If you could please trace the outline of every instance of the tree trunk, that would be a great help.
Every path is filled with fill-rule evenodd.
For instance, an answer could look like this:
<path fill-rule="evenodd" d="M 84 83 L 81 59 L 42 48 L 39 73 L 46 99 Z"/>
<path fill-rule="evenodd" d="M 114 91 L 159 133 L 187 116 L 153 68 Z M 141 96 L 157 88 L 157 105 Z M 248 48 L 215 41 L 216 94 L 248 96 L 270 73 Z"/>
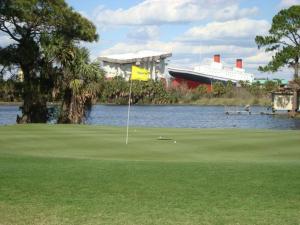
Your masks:
<path fill-rule="evenodd" d="M 20 107 L 22 111 L 22 116 L 17 115 L 17 123 L 21 124 L 28 123 L 46 123 L 48 119 L 47 100 L 48 99 L 42 95 L 41 91 L 40 82 L 36 75 L 32 73 L 29 66 L 21 66 L 24 75 L 23 92 L 23 105 Z"/>
<path fill-rule="evenodd" d="M 85 113 L 85 97 L 83 96 L 77 95 L 77 96 L 72 93 L 72 89 L 71 91 L 70 89 L 65 91 L 64 97 L 61 108 L 61 112 L 58 121 L 58 123 L 67 124 L 80 124 L 84 121 Z"/>
<path fill-rule="evenodd" d="M 296 59 L 295 64 L 295 69 L 294 67 L 295 72 L 294 75 L 294 79 L 298 79 L 299 77 L 299 65 L 300 67 L 299 63 L 299 59 Z"/>
<path fill-rule="evenodd" d="M 58 123 L 61 124 L 70 124 L 71 122 L 69 118 L 69 111 L 71 102 L 72 94 L 71 90 L 70 89 L 66 89 L 64 93 L 63 99 L 60 110 L 60 114 L 58 119 Z"/>
<path fill-rule="evenodd" d="M 296 114 L 298 106 L 298 94 L 297 90 L 293 90 L 293 94 L 292 105 L 292 111 L 289 113 L 291 117 L 294 117 Z"/>
<path fill-rule="evenodd" d="M 22 96 L 23 98 L 23 105 L 20 107 L 22 111 L 22 116 L 17 116 L 17 123 L 46 123 L 48 119 L 47 100 L 47 88 L 42 86 L 43 82 L 45 82 L 41 76 L 41 74 L 37 75 L 37 71 L 41 71 L 41 65 L 38 61 L 40 54 L 39 46 L 35 42 L 32 37 L 26 37 L 20 41 L 18 53 L 20 66 L 22 70 L 24 76 Z"/>

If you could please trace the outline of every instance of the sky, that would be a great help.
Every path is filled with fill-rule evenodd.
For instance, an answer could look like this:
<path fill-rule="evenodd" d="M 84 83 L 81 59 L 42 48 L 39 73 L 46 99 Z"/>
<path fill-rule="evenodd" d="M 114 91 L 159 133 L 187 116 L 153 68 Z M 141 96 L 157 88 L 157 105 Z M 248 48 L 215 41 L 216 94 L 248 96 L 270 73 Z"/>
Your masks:
<path fill-rule="evenodd" d="M 193 67 L 200 64 L 209 62 L 215 54 L 220 54 L 225 66 L 234 66 L 236 58 L 242 58 L 247 72 L 255 73 L 256 77 L 282 78 L 291 79 L 294 73 L 288 69 L 284 69 L 274 74 L 262 73 L 256 69 L 261 65 L 266 65 L 272 56 L 257 48 L 254 40 L 256 35 L 266 35 L 271 25 L 272 17 L 282 9 L 295 4 L 300 4 L 300 0 L 66 0 L 67 3 L 95 24 L 100 37 L 98 42 L 81 44 L 89 49 L 93 60 L 100 56 L 132 52 L 143 50 L 151 50 L 163 52 L 169 52 L 173 54 L 169 62 L 169 66 Z M 10 43 L 9 37 L 0 34 L 0 46 Z"/>
<path fill-rule="evenodd" d="M 150 50 L 172 52 L 173 56 L 170 59 L 169 66 L 175 66 L 190 67 L 209 62 L 214 54 L 221 54 L 222 62 L 227 66 L 234 66 L 236 58 L 242 58 L 247 72 L 255 73 L 256 77 L 283 78 L 288 79 L 292 78 L 292 70 L 284 69 L 274 74 L 262 73 L 257 70 L 258 66 L 264 65 L 271 59 L 271 55 L 266 53 L 262 50 L 258 50 L 254 40 L 256 35 L 266 35 L 271 25 L 272 17 L 282 9 L 295 4 L 300 4 L 300 0 L 87 0 L 66 0 L 74 9 L 92 21 L 97 27 L 97 31 L 100 36 L 98 43 L 84 44 L 91 51 L 91 57 L 96 60 L 97 56 L 133 52 L 141 50 Z"/>

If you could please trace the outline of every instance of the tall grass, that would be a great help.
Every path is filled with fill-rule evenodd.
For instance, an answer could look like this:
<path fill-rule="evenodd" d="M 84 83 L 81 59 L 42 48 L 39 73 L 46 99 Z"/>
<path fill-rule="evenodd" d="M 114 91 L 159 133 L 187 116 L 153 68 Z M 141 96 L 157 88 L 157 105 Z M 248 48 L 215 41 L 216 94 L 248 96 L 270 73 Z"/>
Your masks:
<path fill-rule="evenodd" d="M 229 82 L 225 85 L 219 82 L 213 84 L 211 93 L 208 91 L 206 87 L 202 86 L 197 86 L 199 88 L 191 89 L 185 84 L 175 87 L 171 86 L 168 90 L 168 92 L 175 103 L 184 104 L 214 105 L 250 105 L 271 106 L 271 99 L 270 92 L 279 87 L 274 85 L 270 87 L 271 85 L 263 86 L 256 84 L 243 84 L 238 86 L 238 87 Z"/>

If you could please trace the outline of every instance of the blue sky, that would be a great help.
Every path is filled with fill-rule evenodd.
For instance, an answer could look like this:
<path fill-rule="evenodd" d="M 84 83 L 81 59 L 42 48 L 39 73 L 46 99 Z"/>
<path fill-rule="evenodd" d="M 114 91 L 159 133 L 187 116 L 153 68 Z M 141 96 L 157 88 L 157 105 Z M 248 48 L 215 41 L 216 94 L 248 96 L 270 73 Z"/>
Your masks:
<path fill-rule="evenodd" d="M 90 51 L 93 60 L 102 55 L 131 52 L 142 50 L 148 50 L 165 51 L 174 53 L 169 64 L 179 66 L 192 67 L 198 64 L 208 62 L 214 54 L 221 54 L 223 63 L 228 66 L 234 66 L 236 58 L 243 58 L 245 69 L 259 77 L 272 76 L 268 74 L 262 74 L 257 71 L 258 66 L 266 64 L 272 57 L 257 49 L 254 40 L 255 36 L 266 34 L 271 24 L 272 17 L 280 10 L 295 4 L 300 4 L 300 0 L 66 0 L 70 6 L 92 21 L 96 25 L 100 40 L 96 43 L 84 44 Z M 272 77 L 286 78 L 292 78 L 292 72 L 286 69 L 277 73 Z M 0 37 L 0 41 L 5 42 L 5 37 Z"/>
<path fill-rule="evenodd" d="M 198 64 L 209 62 L 214 54 L 221 54 L 223 63 L 227 66 L 234 66 L 236 58 L 243 58 L 246 71 L 254 73 L 258 77 L 273 77 L 271 74 L 260 73 L 257 69 L 259 65 L 264 65 L 270 60 L 271 55 L 258 50 L 254 41 L 255 36 L 266 34 L 271 24 L 272 17 L 280 10 L 295 4 L 300 4 L 300 0 L 124 0 L 120 1 L 112 0 L 66 0 L 70 5 L 94 22 L 100 35 L 100 42 L 84 45 L 89 48 L 93 59 L 101 55 L 115 54 L 145 50 L 167 51 L 174 53 L 169 64 L 179 66 L 192 67 Z M 284 69 L 273 76 L 288 79 L 292 77 L 292 71 Z"/>

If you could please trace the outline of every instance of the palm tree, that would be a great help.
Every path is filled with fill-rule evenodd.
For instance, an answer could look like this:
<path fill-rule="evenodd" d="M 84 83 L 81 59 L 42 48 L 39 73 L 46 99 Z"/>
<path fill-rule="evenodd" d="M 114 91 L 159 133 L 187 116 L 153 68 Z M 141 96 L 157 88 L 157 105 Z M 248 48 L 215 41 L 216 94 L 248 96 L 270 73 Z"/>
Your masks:
<path fill-rule="evenodd" d="M 63 96 L 61 108 L 61 112 L 58 121 L 60 123 L 76 123 L 76 124 L 84 122 L 87 110 L 95 103 L 103 82 L 103 74 L 98 63 L 91 63 L 89 59 L 89 51 L 85 48 L 81 48 L 75 47 L 72 52 L 73 54 L 73 59 L 70 61 L 65 61 L 67 62 L 63 67 Z"/>
<path fill-rule="evenodd" d="M 44 53 L 46 57 L 54 64 L 56 65 L 57 73 L 54 90 L 54 98 L 61 94 L 61 103 L 60 112 L 58 120 L 58 123 L 73 123 L 78 124 L 84 122 L 86 112 L 97 99 L 97 97 L 101 89 L 103 82 L 103 74 L 98 63 L 90 61 L 88 49 L 81 47 L 79 47 L 74 43 L 59 39 L 48 40 L 56 44 L 50 44 L 51 48 L 47 48 Z"/>

